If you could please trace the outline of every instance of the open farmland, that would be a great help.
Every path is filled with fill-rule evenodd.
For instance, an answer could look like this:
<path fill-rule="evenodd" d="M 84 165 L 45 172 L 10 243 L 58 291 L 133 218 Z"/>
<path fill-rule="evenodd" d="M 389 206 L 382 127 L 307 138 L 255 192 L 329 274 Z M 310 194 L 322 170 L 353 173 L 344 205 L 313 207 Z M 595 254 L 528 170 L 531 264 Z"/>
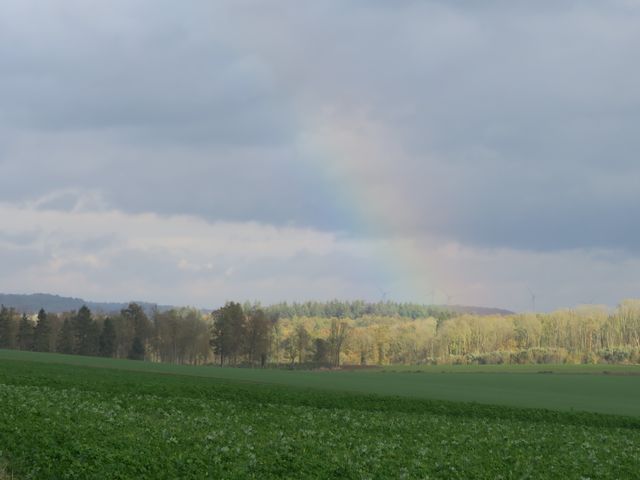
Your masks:
<path fill-rule="evenodd" d="M 334 391 L 468 402 L 560 410 L 576 410 L 636 416 L 640 417 L 640 365 L 521 365 L 393 366 L 376 369 L 336 371 L 291 371 L 280 369 L 223 368 L 203 366 L 192 366 L 66 355 L 4 350 L 0 350 L 0 360 L 26 361 L 40 363 L 84 366 L 104 369 L 168 374 L 179 377 L 201 377 L 216 381 L 245 382 Z"/>
<path fill-rule="evenodd" d="M 561 374 L 511 373 L 468 373 L 299 372 L 183 367 L 138 362 L 1 351 L 0 356 L 0 461 L 15 478 L 504 478 L 637 478 L 640 462 L 639 378 L 632 369 L 621 369 L 626 375 L 583 374 L 570 369 Z M 527 403 L 527 396 L 516 394 L 529 379 L 536 389 L 548 389 Z M 446 389 L 445 400 L 434 400 L 436 389 Z M 585 398 L 602 389 L 605 394 L 593 401 Z M 608 415 L 593 412 L 616 412 L 625 416 Z M 541 408 L 518 408 L 532 403 Z M 549 402 L 558 401 L 557 410 Z M 562 382 L 548 383 L 556 377 Z"/>

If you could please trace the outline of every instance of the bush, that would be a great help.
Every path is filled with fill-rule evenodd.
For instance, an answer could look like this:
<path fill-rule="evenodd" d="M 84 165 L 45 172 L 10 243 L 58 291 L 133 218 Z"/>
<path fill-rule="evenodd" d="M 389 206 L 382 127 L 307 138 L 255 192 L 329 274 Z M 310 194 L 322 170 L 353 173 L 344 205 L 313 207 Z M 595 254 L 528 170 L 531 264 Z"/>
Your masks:
<path fill-rule="evenodd" d="M 599 359 L 597 355 L 593 352 L 585 352 L 582 356 L 582 363 L 585 364 L 597 364 Z"/>
<path fill-rule="evenodd" d="M 533 348 L 529 350 L 529 354 L 531 358 L 531 363 L 542 364 L 556 364 L 565 363 L 568 357 L 568 353 L 566 349 L 562 348 Z"/>
<path fill-rule="evenodd" d="M 469 354 L 465 357 L 467 358 L 467 363 L 472 364 L 484 365 L 491 364 L 499 364 L 512 363 L 511 353 L 504 351 L 496 351 L 480 354 Z"/>
<path fill-rule="evenodd" d="M 605 349 L 598 352 L 598 354 L 602 360 L 603 360 L 607 363 L 634 363 L 638 358 L 638 352 L 631 348 L 625 347 L 619 347 L 611 349 Z"/>

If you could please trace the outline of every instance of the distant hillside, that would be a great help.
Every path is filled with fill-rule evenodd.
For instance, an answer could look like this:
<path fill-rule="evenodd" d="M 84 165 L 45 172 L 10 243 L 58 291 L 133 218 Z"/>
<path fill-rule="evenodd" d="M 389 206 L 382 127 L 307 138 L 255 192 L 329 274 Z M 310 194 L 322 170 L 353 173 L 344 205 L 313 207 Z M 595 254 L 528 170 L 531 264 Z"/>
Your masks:
<path fill-rule="evenodd" d="M 468 306 L 428 305 L 388 302 L 369 303 L 359 300 L 347 302 L 334 300 L 326 302 L 280 303 L 268 306 L 261 306 L 265 311 L 281 318 L 289 318 L 295 316 L 340 317 L 358 318 L 364 315 L 397 316 L 411 318 L 417 318 L 431 316 L 439 318 L 448 318 L 456 314 L 493 315 L 509 315 L 515 312 L 497 308 Z M 85 305 L 95 312 L 107 313 L 118 312 L 127 306 L 129 302 L 95 302 L 77 298 L 42 293 L 30 294 L 0 294 L 0 304 L 24 313 L 36 313 L 43 307 L 47 312 L 56 313 L 75 311 Z M 148 312 L 155 307 L 163 311 L 174 307 L 165 305 L 162 306 L 147 302 L 135 301 Z M 250 308 L 250 304 L 246 304 L 245 308 Z"/>
<path fill-rule="evenodd" d="M 126 307 L 129 302 L 117 303 L 119 302 L 98 302 L 86 301 L 79 298 L 65 297 L 49 294 L 38 293 L 34 294 L 0 294 L 0 303 L 8 308 L 13 308 L 20 312 L 29 313 L 36 313 L 43 307 L 47 312 L 58 313 L 77 310 L 85 305 L 93 311 L 105 313 L 117 312 Z M 148 311 L 158 305 L 152 303 L 144 302 L 136 302 Z M 165 306 L 158 306 L 162 310 L 172 308 Z"/>

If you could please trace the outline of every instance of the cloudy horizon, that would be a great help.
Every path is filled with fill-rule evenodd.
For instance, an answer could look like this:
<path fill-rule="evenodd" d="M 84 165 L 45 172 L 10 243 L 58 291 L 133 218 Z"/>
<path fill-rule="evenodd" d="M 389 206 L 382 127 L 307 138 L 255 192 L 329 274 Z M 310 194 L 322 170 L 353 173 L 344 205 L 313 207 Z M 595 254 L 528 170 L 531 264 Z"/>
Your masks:
<path fill-rule="evenodd" d="M 0 293 L 46 292 L 98 301 L 143 300 L 163 304 L 213 307 L 227 300 L 291 301 L 353 299 L 448 303 L 530 310 L 532 292 L 541 311 L 587 303 L 614 305 L 625 298 L 639 297 L 640 233 L 640 162 L 635 158 L 640 142 L 637 127 L 640 118 L 639 3 L 633 1 L 449 2 L 444 1 L 364 2 L 358 0 L 317 2 L 197 1 L 184 3 L 144 0 L 93 4 L 78 1 L 44 2 L 8 0 L 0 5 L 0 220 Z"/>

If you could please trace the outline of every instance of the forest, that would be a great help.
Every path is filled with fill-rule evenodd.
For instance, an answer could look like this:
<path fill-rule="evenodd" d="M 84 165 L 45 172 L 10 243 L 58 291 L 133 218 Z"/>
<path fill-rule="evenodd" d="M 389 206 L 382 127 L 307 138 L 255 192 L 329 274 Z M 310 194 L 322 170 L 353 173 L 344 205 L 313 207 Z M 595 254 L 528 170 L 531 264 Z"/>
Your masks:
<path fill-rule="evenodd" d="M 146 310 L 134 302 L 115 314 L 93 313 L 86 305 L 76 311 L 56 314 L 41 309 L 37 315 L 30 315 L 2 306 L 0 310 L 0 348 L 200 365 L 208 364 L 263 367 L 272 366 L 299 368 L 338 367 L 342 365 L 492 364 L 563 363 L 640 363 L 640 300 L 625 300 L 614 309 L 597 306 L 585 306 L 546 313 L 526 313 L 506 315 L 487 315 L 457 314 L 435 307 L 418 307 L 392 303 L 338 302 L 279 305 L 263 308 L 258 304 L 230 302 L 211 313 L 188 308 L 156 309 Z"/>

